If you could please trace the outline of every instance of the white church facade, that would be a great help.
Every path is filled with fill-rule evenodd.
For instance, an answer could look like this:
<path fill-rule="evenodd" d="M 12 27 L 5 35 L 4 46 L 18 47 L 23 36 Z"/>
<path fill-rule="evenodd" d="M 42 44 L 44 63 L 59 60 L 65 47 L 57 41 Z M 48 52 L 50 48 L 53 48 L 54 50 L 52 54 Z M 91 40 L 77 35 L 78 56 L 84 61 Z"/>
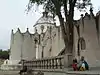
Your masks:
<path fill-rule="evenodd" d="M 53 20 L 53 17 L 46 14 L 49 14 L 46 12 L 44 12 L 42 17 L 38 20 L 34 26 L 35 30 L 35 33 L 33 34 L 30 33 L 27 27 L 27 31 L 24 33 L 23 34 L 19 28 L 18 29 L 16 33 L 15 32 L 14 34 L 12 29 L 11 37 L 10 54 L 10 58 L 8 59 L 13 60 L 22 60 L 20 59 L 27 60 L 31 60 L 39 58 L 54 56 L 57 56 L 61 51 L 64 47 L 64 44 L 62 35 L 60 26 L 56 26 Z"/>
<path fill-rule="evenodd" d="M 56 26 L 56 24 L 55 24 L 52 16 L 49 16 L 47 12 L 44 12 L 42 17 L 38 20 L 34 26 L 35 30 L 35 33 L 33 34 L 30 33 L 28 29 L 27 30 L 25 33 L 22 33 L 20 29 L 18 28 L 17 32 L 15 33 L 14 34 L 12 30 L 11 36 L 10 55 L 9 61 L 17 60 L 22 60 L 20 59 L 27 60 L 40 59 L 42 58 L 54 56 L 63 55 L 65 51 L 64 50 L 65 47 L 64 42 L 62 35 L 62 33 L 61 26 Z M 92 11 L 90 11 L 90 14 L 86 13 L 84 17 L 83 14 L 80 19 L 75 21 L 74 32 L 74 41 L 73 45 L 74 45 L 73 53 L 73 57 L 79 58 L 80 56 L 84 56 L 87 61 L 88 62 L 90 66 L 99 65 L 100 67 L 100 36 L 100 30 L 99 32 L 100 26 L 100 12 L 98 12 L 96 16 L 94 16 Z"/>

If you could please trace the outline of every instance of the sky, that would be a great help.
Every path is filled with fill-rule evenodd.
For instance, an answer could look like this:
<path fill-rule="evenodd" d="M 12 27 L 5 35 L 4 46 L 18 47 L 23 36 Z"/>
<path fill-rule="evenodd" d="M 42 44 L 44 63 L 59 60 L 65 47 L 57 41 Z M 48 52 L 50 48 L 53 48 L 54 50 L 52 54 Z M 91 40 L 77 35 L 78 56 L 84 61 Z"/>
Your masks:
<path fill-rule="evenodd" d="M 0 49 L 1 49 L 5 50 L 10 48 L 10 42 L 11 34 L 11 30 L 13 29 L 15 33 L 17 30 L 17 28 L 20 28 L 22 32 L 25 32 L 27 27 L 28 29 L 29 27 L 29 31 L 32 33 L 34 29 L 33 26 L 38 19 L 42 16 L 42 9 L 37 9 L 39 10 L 35 12 L 35 9 L 34 11 L 30 11 L 27 15 L 26 12 L 26 7 L 29 1 L 30 0 L 0 0 Z M 100 0 L 91 0 L 93 4 L 94 9 L 94 13 L 96 13 L 99 9 L 100 11 Z M 75 19 L 79 19 L 81 13 L 77 11 L 75 13 Z"/>

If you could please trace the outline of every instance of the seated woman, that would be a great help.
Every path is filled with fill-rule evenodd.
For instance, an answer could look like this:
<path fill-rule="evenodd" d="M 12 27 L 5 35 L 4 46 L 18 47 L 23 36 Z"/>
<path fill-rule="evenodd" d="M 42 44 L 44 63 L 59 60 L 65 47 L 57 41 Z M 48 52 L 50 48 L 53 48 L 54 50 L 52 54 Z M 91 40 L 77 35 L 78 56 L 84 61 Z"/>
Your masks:
<path fill-rule="evenodd" d="M 83 62 L 79 68 L 79 71 L 85 71 L 86 70 L 85 65 Z"/>
<path fill-rule="evenodd" d="M 77 63 L 77 59 L 74 59 L 73 62 L 72 66 L 74 71 L 78 71 Z"/>
<path fill-rule="evenodd" d="M 83 56 L 82 56 L 80 61 L 79 64 L 79 71 L 82 71 L 89 70 L 89 66 L 87 62 L 85 60 Z"/>

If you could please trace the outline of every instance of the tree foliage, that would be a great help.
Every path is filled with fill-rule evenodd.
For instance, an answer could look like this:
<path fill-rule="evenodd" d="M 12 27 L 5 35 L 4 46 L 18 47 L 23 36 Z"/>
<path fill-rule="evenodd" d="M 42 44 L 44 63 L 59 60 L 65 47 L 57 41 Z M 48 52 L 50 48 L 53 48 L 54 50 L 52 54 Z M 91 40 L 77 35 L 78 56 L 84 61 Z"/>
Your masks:
<path fill-rule="evenodd" d="M 44 10 L 45 10 L 49 12 L 55 16 L 58 16 L 62 31 L 62 33 L 64 40 L 66 51 L 66 53 L 72 53 L 73 47 L 73 32 L 74 28 L 73 30 L 74 26 L 73 28 L 74 24 L 73 26 L 74 18 L 73 20 L 74 14 L 74 10 L 75 12 L 74 8 L 76 8 L 80 10 L 85 10 L 88 5 L 92 5 L 90 1 L 92 0 L 29 0 L 28 9 L 29 10 L 35 5 L 40 6 L 38 5 L 43 5 Z M 62 13 L 64 16 L 63 18 Z M 61 12 L 63 11 L 64 13 Z"/>
<path fill-rule="evenodd" d="M 0 59 L 9 59 L 9 51 L 6 51 L 0 50 Z"/>

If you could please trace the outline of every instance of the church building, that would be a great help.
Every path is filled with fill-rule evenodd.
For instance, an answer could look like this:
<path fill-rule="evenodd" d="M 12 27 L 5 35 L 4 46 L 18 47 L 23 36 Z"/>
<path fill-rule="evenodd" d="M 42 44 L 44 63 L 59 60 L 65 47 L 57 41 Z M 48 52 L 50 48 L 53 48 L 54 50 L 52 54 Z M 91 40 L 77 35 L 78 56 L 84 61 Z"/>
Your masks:
<path fill-rule="evenodd" d="M 64 40 L 63 41 L 61 26 L 59 25 L 58 27 L 54 21 L 53 17 L 48 14 L 47 12 L 43 12 L 43 13 L 42 17 L 38 20 L 34 26 L 35 32 L 34 34 L 31 34 L 27 27 L 27 31 L 24 33 L 23 34 L 19 28 L 18 29 L 16 33 L 15 32 L 14 34 L 12 29 L 11 38 L 10 53 L 10 57 L 9 57 L 11 61 L 15 60 L 19 60 L 18 61 L 23 59 L 24 60 L 28 60 L 39 59 L 49 57 L 63 55 L 65 51 L 65 47 Z M 90 14 L 87 13 L 83 16 L 82 14 L 80 19 L 75 21 L 74 28 L 74 38 L 73 36 L 74 41 L 73 45 L 74 45 L 73 53 L 73 57 L 75 57 L 79 59 L 82 56 L 84 56 L 87 61 L 88 62 L 90 66 L 99 65 L 100 59 L 100 36 L 100 30 L 99 32 L 100 26 L 100 12 L 97 13 L 95 17 L 92 10 L 90 10 Z"/>

